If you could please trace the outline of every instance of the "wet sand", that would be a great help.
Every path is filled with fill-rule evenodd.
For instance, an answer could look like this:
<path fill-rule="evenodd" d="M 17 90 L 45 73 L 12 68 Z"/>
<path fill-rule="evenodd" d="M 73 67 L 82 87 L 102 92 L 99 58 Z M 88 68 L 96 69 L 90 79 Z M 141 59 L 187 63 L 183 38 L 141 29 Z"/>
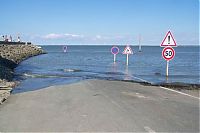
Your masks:
<path fill-rule="evenodd" d="M 124 132 L 199 132 L 199 99 L 184 95 L 171 91 L 163 89 L 157 86 L 146 86 L 136 83 L 117 81 L 95 80 L 88 80 L 68 85 L 53 86 L 39 90 L 12 95 L 10 97 L 4 104 L 0 106 L 0 131 L 18 131 L 22 132 L 33 131 L 86 131 L 101 131 Z"/>

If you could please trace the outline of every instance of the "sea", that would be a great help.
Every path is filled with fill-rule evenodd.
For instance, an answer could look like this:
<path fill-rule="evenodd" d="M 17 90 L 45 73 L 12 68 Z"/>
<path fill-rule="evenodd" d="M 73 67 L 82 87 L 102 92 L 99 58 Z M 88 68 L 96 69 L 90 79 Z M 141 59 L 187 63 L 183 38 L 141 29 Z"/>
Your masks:
<path fill-rule="evenodd" d="M 199 46 L 179 46 L 174 48 L 175 52 L 175 57 L 169 61 L 169 75 L 166 79 L 166 66 L 167 62 L 162 56 L 162 52 L 163 48 L 156 46 L 143 46 L 140 53 L 137 46 L 131 46 L 133 53 L 132 55 L 129 55 L 129 63 L 127 67 L 126 62 L 126 55 L 122 54 L 122 53 L 126 46 L 119 46 L 119 52 L 116 56 L 116 62 L 113 62 L 114 56 L 111 52 L 112 46 L 104 45 L 69 45 L 63 46 L 57 45 L 41 46 L 48 53 L 38 56 L 32 57 L 20 63 L 15 70 L 15 80 L 20 81 L 20 83 L 13 91 L 13 93 L 18 93 L 35 90 L 54 85 L 68 84 L 90 79 L 113 80 L 133 81 L 140 82 L 147 82 L 152 84 L 171 83 L 180 83 L 199 84 L 199 75 L 200 71 L 199 66 Z"/>

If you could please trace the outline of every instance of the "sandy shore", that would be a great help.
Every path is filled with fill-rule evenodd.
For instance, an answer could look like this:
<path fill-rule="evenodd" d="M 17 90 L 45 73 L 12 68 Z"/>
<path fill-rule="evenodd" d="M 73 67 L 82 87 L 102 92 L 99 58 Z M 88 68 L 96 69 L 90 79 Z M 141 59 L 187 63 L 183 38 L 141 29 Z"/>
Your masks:
<path fill-rule="evenodd" d="M 12 95 L 10 97 L 4 104 L 0 106 L 0 131 L 69 131 L 89 131 L 93 132 L 95 131 L 130 132 L 136 131 L 137 132 L 199 132 L 199 99 L 184 95 L 155 86 L 145 86 L 137 83 L 133 83 L 117 81 L 90 80 L 80 82 L 68 85 L 53 86 L 39 90 Z"/>

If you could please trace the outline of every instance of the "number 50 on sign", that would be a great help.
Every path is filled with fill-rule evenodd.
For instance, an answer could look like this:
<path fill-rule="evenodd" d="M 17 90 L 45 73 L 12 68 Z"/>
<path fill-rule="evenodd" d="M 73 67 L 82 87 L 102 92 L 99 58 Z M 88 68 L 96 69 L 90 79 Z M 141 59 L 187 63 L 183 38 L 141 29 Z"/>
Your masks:
<path fill-rule="evenodd" d="M 175 54 L 175 50 L 171 47 L 165 47 L 162 52 L 162 55 L 164 59 L 168 61 L 174 58 Z"/>

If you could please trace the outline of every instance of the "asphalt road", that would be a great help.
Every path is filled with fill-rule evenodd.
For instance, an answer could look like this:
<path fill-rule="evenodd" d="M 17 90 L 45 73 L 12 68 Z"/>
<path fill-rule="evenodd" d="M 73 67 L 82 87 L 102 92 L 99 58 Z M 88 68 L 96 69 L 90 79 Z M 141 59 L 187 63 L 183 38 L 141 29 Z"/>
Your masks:
<path fill-rule="evenodd" d="M 4 104 L 0 106 L 0 131 L 25 131 L 23 132 L 32 131 L 73 131 L 80 131 L 93 132 L 97 131 L 128 132 L 148 132 L 152 133 L 157 132 L 199 132 L 199 99 L 198 99 L 163 89 L 159 87 L 151 86 L 145 86 L 135 83 L 131 83 L 116 81 L 89 80 L 69 85 L 54 86 L 39 90 L 12 95 L 10 97 Z"/>

